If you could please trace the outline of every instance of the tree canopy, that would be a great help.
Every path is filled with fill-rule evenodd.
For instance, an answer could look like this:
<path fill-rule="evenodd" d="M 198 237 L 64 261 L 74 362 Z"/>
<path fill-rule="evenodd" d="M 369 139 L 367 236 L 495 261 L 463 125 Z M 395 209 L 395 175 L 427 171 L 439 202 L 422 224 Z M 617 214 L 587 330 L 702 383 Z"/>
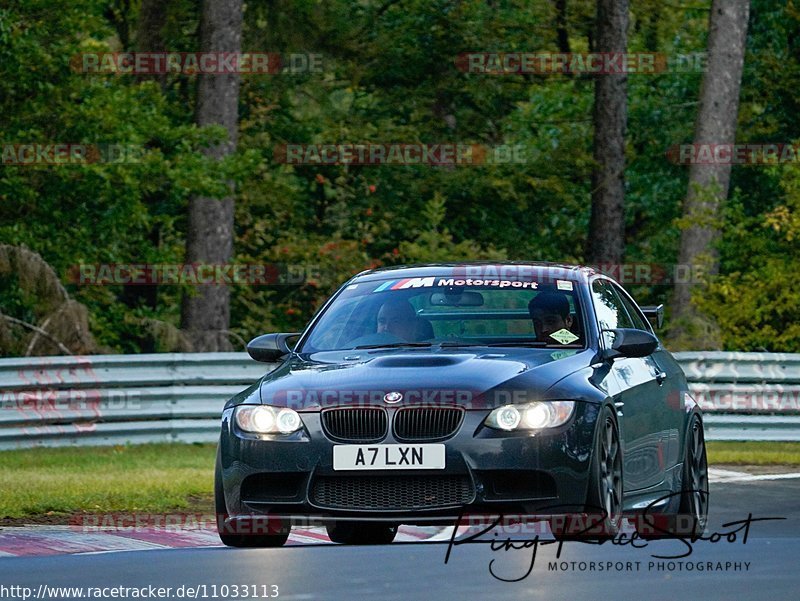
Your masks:
<path fill-rule="evenodd" d="M 83 54 L 136 50 L 141 3 L 120 0 L 10 0 L 0 10 L 0 142 L 5 150 L 24 144 L 118 145 L 132 150 L 132 160 L 53 165 L 0 164 L 0 244 L 35 252 L 55 271 L 75 315 L 85 317 L 90 334 L 69 337 L 72 352 L 152 352 L 190 349 L 179 330 L 181 299 L 196 285 L 81 285 L 74 275 L 81 264 L 180 264 L 186 261 L 187 207 L 193 197 L 224 198 L 233 184 L 235 203 L 233 264 L 280 264 L 284 278 L 268 286 L 231 285 L 231 344 L 267 331 L 298 331 L 323 299 L 352 274 L 374 266 L 456 259 L 497 259 L 584 262 L 591 211 L 594 77 L 583 74 L 497 74 L 464 72 L 457 63 L 462 52 L 587 52 L 593 48 L 595 2 L 585 0 L 559 2 L 418 0 L 378 1 L 251 0 L 244 5 L 242 51 L 319 56 L 319 70 L 241 75 L 237 150 L 218 162 L 205 151 L 225 138 L 224 127 L 196 125 L 197 75 L 172 72 L 160 78 L 80 71 L 75 60 Z M 691 59 L 705 52 L 710 0 L 678 4 L 641 0 L 630 4 L 628 52 L 655 52 L 668 58 L 671 68 L 657 74 L 629 74 L 625 183 L 625 263 L 672 267 L 677 261 L 689 167 L 670 161 L 668 148 L 692 142 L 702 73 Z M 797 296 L 800 241 L 800 162 L 733 166 L 729 200 L 718 216 L 720 273 L 693 303 L 718 324 L 709 348 L 800 352 L 800 300 Z M 800 6 L 793 0 L 752 0 L 736 142 L 798 144 L 800 131 Z M 276 151 L 284 144 L 466 144 L 523 149 L 524 161 L 458 165 L 297 165 L 284 163 Z M 40 296 L 0 259 L 0 312 L 14 320 L 40 325 L 49 314 Z M 197 52 L 201 9 L 187 0 L 164 1 L 161 34 L 166 50 Z M 10 321 L 0 328 L 0 351 L 7 355 L 28 353 L 34 332 Z M 670 283 L 622 282 L 642 304 L 669 302 Z M 59 353 L 56 343 L 40 339 L 34 352 Z"/>

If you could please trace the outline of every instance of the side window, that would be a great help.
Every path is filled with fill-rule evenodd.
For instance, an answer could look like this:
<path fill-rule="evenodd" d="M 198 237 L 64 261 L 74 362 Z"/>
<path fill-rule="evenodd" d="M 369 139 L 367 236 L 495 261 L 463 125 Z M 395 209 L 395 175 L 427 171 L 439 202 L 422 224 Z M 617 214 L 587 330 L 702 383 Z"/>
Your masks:
<path fill-rule="evenodd" d="M 325 350 L 342 347 L 352 340 L 375 331 L 375 320 L 378 309 L 373 296 L 363 295 L 343 300 L 332 314 L 333 326 L 323 329 L 315 328 L 307 342 L 307 346 L 315 350 Z"/>
<path fill-rule="evenodd" d="M 621 302 L 619 296 L 607 280 L 596 280 L 592 285 L 592 295 L 598 322 L 600 329 L 632 328 L 633 325 L 627 312 Z M 602 336 L 605 347 L 610 348 L 613 343 L 613 335 L 608 333 L 603 333 Z"/>
<path fill-rule="evenodd" d="M 592 285 L 592 295 L 599 325 L 601 329 L 629 328 L 634 327 L 629 316 L 616 292 L 607 280 L 595 280 Z"/>
<path fill-rule="evenodd" d="M 616 294 L 627 311 L 628 315 L 629 315 L 634 328 L 648 332 L 652 332 L 645 319 L 641 314 L 638 308 L 634 304 L 623 292 L 619 291 L 618 287 L 614 286 Z"/>

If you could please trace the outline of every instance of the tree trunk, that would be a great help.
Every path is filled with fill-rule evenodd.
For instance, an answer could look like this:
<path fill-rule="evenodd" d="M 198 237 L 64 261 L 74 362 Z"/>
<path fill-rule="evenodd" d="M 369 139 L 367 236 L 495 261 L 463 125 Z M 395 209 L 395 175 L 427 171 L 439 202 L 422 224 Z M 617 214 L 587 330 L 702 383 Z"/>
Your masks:
<path fill-rule="evenodd" d="M 166 50 L 163 32 L 170 0 L 142 0 L 139 10 L 135 33 L 135 51 L 141 53 L 162 52 Z M 158 284 L 139 285 L 135 284 L 124 284 L 120 300 L 128 306 L 134 308 L 143 305 L 156 310 L 158 303 Z M 137 81 L 157 80 L 163 89 L 166 83 L 166 76 L 161 74 L 136 74 Z M 160 229 L 159 225 L 153 225 L 148 235 L 153 248 L 158 248 L 160 243 Z M 142 199 L 154 215 L 158 199 L 151 198 L 147 195 Z M 147 335 L 139 340 L 145 352 L 155 352 L 149 347 L 152 343 Z M 144 262 L 145 257 L 138 257 Z"/>
<path fill-rule="evenodd" d="M 625 137 L 627 121 L 627 76 L 623 74 L 597 74 L 595 81 L 595 97 L 593 117 L 595 134 L 594 145 L 594 159 L 596 164 L 592 178 L 592 206 L 585 260 L 590 264 L 605 263 L 620 264 L 624 251 L 624 193 Z M 627 52 L 628 0 L 597 0 L 596 53 L 622 53 Z"/>
<path fill-rule="evenodd" d="M 728 196 L 731 168 L 731 164 L 691 164 L 688 190 L 683 209 L 684 228 L 682 232 L 678 262 L 686 276 L 676 281 L 673 300 L 671 338 L 677 345 L 698 350 L 715 344 L 706 338 L 710 332 L 704 318 L 694 313 L 691 306 L 692 291 L 705 283 L 705 276 L 718 272 L 718 258 L 715 243 L 719 235 L 718 215 L 722 204 Z M 735 142 L 735 136 L 749 12 L 749 0 L 713 0 L 710 14 L 707 68 L 701 85 L 699 110 L 695 127 L 694 144 L 731 144 Z"/>
<path fill-rule="evenodd" d="M 190 200 L 186 249 L 186 263 L 229 263 L 233 255 L 234 210 L 231 184 L 231 195 L 222 199 L 195 197 Z M 198 285 L 193 293 L 184 295 L 182 310 L 182 328 L 186 331 L 196 351 L 231 350 L 227 335 L 230 319 L 230 292 L 225 284 Z M 205 151 L 207 156 L 219 160 L 235 151 L 237 139 L 238 103 L 240 82 L 238 73 L 220 75 L 208 74 L 199 76 L 196 112 L 198 126 L 223 125 L 227 131 L 227 141 L 209 148 Z M 241 52 L 242 0 L 203 0 L 200 32 L 202 52 Z"/>
<path fill-rule="evenodd" d="M 163 29 L 167 19 L 169 0 L 142 0 L 139 11 L 136 33 L 136 51 L 142 53 L 162 52 L 166 50 L 163 33 Z M 166 74 L 141 74 L 136 76 L 139 81 L 150 79 L 158 81 L 163 87 L 166 82 Z"/>
<path fill-rule="evenodd" d="M 556 0 L 555 5 L 557 14 L 556 19 L 556 32 L 559 51 L 563 53 L 571 53 L 567 23 L 567 0 Z"/>

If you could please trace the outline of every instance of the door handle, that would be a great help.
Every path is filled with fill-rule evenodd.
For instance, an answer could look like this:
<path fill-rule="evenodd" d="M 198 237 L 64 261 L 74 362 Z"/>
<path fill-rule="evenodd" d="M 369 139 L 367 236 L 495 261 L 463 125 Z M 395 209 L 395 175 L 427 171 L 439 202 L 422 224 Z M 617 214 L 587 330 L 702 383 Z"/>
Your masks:
<path fill-rule="evenodd" d="M 661 385 L 667 379 L 668 375 L 666 372 L 658 372 L 655 377 L 658 384 Z"/>

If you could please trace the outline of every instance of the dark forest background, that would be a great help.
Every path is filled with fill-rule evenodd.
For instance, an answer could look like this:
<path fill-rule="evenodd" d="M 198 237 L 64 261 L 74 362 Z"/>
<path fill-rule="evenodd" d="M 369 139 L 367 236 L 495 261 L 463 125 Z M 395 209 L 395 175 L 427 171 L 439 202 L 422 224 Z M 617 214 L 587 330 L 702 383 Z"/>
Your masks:
<path fill-rule="evenodd" d="M 0 8 L 0 143 L 17 144 L 33 141 L 137 145 L 145 150 L 140 163 L 45 166 L 0 165 L 0 350 L 3 355 L 201 350 L 181 310 L 196 291 L 182 286 L 77 286 L 70 275 L 80 263 L 180 263 L 186 261 L 191 199 L 231 197 L 233 262 L 305 266 L 310 276 L 300 285 L 230 286 L 230 324 L 218 329 L 232 349 L 259 333 L 301 329 L 324 298 L 352 274 L 379 265 L 470 259 L 594 262 L 590 233 L 595 172 L 595 78 L 587 75 L 491 75 L 461 72 L 453 60 L 460 52 L 586 52 L 598 48 L 598 4 L 593 0 L 406 0 L 249 0 L 243 8 L 240 45 L 244 51 L 321 54 L 321 73 L 242 75 L 237 97 L 236 147 L 222 157 L 210 151 L 227 138 L 225 126 L 198 126 L 199 77 L 183 74 L 154 77 L 76 73 L 69 61 L 80 53 L 148 49 L 192 52 L 202 49 L 203 5 L 189 0 L 5 0 Z M 673 335 L 671 349 L 800 351 L 800 168 L 795 164 L 735 165 L 724 201 L 710 218 L 719 273 L 692 292 L 692 311 L 704 319 L 689 337 Z M 619 228 L 622 262 L 671 266 L 678 262 L 682 233 L 692 226 L 684 214 L 690 168 L 668 161 L 667 149 L 694 141 L 703 73 L 692 70 L 627 76 L 623 228 Z M 800 142 L 800 6 L 793 0 L 751 0 L 736 132 L 737 143 Z M 272 154 L 279 143 L 402 142 L 523 145 L 527 163 L 474 166 L 295 166 L 278 163 Z M 674 57 L 708 51 L 710 0 L 633 0 L 628 8 L 627 47 L 630 52 L 658 52 Z M 668 316 L 674 289 L 663 283 L 625 284 L 641 304 L 667 303 Z"/>

